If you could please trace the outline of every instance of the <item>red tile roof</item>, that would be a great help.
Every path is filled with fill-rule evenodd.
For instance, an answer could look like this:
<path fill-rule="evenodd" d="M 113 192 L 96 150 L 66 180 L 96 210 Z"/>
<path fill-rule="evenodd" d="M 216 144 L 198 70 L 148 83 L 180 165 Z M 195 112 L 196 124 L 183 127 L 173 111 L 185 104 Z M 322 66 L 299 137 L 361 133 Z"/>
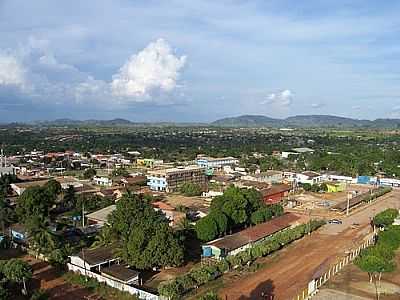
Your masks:
<path fill-rule="evenodd" d="M 152 205 L 155 209 L 156 208 L 166 211 L 173 211 L 174 209 L 173 207 L 163 202 L 159 201 L 157 202 L 153 202 Z"/>
<path fill-rule="evenodd" d="M 289 185 L 283 184 L 276 184 L 278 185 L 273 185 L 269 188 L 261 190 L 262 195 L 265 197 L 271 196 L 279 193 L 284 192 L 290 191 L 291 187 Z"/>

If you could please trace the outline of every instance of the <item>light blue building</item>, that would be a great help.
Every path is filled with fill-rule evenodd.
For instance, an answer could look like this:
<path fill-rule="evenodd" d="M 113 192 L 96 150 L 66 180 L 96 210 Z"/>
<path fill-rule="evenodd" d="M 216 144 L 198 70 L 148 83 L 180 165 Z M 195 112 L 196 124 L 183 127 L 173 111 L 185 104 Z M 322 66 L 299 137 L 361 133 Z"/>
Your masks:
<path fill-rule="evenodd" d="M 158 191 L 166 191 L 168 185 L 167 180 L 166 178 L 156 176 L 148 175 L 147 178 L 147 184 L 151 190 Z"/>

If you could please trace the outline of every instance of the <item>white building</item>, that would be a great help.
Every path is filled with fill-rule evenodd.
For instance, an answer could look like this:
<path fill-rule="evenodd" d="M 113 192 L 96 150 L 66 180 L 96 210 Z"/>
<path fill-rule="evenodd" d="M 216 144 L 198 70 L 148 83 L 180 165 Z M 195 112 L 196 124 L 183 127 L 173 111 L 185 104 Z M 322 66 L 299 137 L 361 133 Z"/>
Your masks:
<path fill-rule="evenodd" d="M 302 184 L 312 184 L 310 185 L 318 184 L 322 182 L 323 182 L 323 176 L 320 174 L 316 172 L 310 171 L 304 171 L 306 172 L 298 173 L 296 175 L 296 182 Z"/>
<path fill-rule="evenodd" d="M 228 166 L 237 165 L 239 162 L 239 160 L 233 157 L 225 157 L 219 158 L 209 157 L 200 155 L 196 157 L 196 162 L 198 166 L 202 167 L 218 169 L 222 169 L 224 166 Z"/>
<path fill-rule="evenodd" d="M 111 179 L 107 177 L 103 177 L 95 176 L 93 179 L 94 183 L 98 185 L 111 187 L 113 182 L 112 179 Z"/>
<path fill-rule="evenodd" d="M 254 181 L 264 183 L 278 183 L 282 182 L 283 178 L 283 172 L 281 171 L 268 170 L 268 171 L 252 175 L 246 175 L 241 177 L 242 180 L 250 181 Z"/>

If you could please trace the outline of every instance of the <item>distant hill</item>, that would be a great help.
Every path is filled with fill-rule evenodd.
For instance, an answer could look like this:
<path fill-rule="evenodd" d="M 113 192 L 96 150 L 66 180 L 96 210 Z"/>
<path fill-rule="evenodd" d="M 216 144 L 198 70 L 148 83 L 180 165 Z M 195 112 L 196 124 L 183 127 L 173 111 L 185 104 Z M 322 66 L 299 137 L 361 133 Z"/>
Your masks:
<path fill-rule="evenodd" d="M 279 126 L 279 124 L 281 124 L 283 120 L 271 118 L 266 116 L 258 115 L 244 115 L 236 117 L 224 118 L 213 122 L 210 124 L 215 126 L 232 127 L 261 127 L 265 126 L 268 127 L 272 127 Z"/>
<path fill-rule="evenodd" d="M 285 119 L 276 119 L 260 115 L 241 115 L 243 116 L 225 118 L 217 120 L 210 124 L 214 126 L 225 127 L 289 127 L 312 128 L 312 127 L 347 128 L 382 128 L 395 129 L 400 128 L 400 119 L 377 119 L 373 121 L 369 120 L 363 120 L 337 116 L 329 115 L 300 115 L 289 117 Z"/>

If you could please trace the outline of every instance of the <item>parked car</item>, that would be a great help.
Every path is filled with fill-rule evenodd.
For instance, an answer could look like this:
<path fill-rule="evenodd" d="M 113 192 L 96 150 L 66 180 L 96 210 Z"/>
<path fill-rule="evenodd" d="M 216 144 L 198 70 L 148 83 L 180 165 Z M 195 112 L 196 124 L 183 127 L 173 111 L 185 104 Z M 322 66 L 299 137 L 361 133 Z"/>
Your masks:
<path fill-rule="evenodd" d="M 332 219 L 327 222 L 330 224 L 342 224 L 342 221 L 337 219 Z"/>

